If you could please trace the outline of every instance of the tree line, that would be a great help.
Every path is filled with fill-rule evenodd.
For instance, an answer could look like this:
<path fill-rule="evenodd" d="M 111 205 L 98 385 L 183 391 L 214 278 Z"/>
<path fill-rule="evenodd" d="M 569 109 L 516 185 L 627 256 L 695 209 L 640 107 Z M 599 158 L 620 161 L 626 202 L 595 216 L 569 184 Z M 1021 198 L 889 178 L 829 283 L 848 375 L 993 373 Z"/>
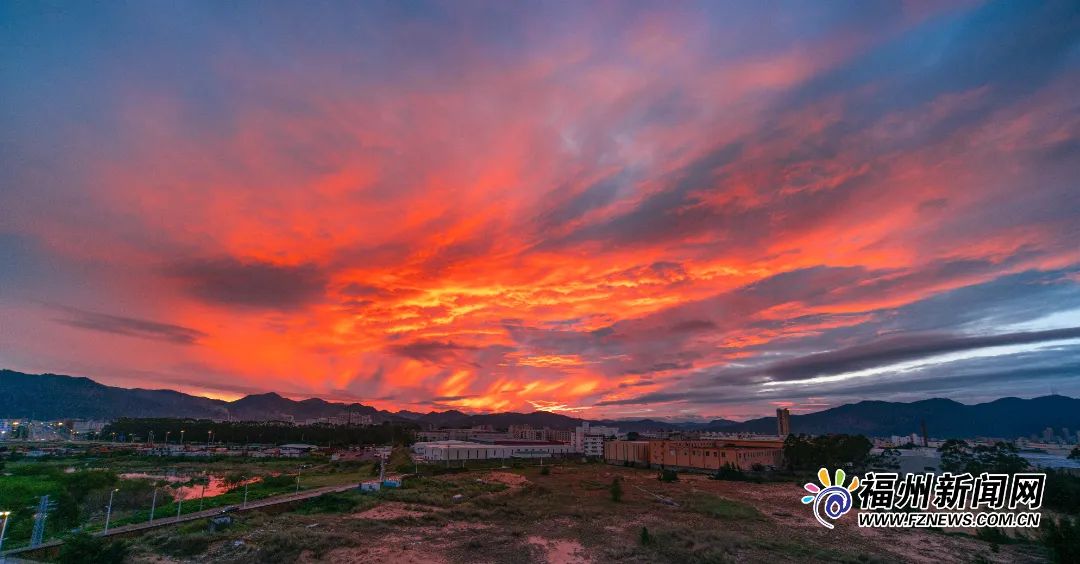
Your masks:
<path fill-rule="evenodd" d="M 187 444 L 230 444 L 234 445 L 304 443 L 322 446 L 378 445 L 407 445 L 413 442 L 418 425 L 410 423 L 386 423 L 370 426 L 340 426 L 324 425 L 297 426 L 272 422 L 218 422 L 202 419 L 150 418 L 122 418 L 105 426 L 99 435 L 101 439 L 108 440 L 148 442 L 152 432 L 155 444 L 178 444 L 182 441 Z"/>

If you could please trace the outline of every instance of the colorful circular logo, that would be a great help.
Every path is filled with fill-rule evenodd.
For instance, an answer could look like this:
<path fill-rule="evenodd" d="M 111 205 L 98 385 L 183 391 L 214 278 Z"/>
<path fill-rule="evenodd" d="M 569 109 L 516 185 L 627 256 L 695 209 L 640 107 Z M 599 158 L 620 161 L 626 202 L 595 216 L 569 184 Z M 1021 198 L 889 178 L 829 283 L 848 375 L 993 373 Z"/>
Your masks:
<path fill-rule="evenodd" d="M 851 510 L 853 506 L 852 493 L 859 488 L 859 477 L 852 477 L 851 483 L 845 487 L 846 473 L 841 469 L 837 469 L 832 480 L 827 469 L 822 467 L 818 472 L 821 487 L 811 481 L 803 485 L 804 489 L 814 495 L 806 495 L 801 498 L 802 504 L 812 504 L 813 513 L 818 522 L 827 528 L 831 529 L 835 527 L 829 520 L 836 520 Z"/>

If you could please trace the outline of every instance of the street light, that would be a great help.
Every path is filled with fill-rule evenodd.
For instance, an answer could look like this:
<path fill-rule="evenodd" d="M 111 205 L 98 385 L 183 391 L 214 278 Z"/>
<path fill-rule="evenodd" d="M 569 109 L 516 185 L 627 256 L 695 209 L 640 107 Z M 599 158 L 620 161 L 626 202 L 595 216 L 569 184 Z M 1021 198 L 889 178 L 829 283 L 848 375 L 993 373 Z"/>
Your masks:
<path fill-rule="evenodd" d="M 2 553 L 2 549 L 4 538 L 6 531 L 7 523 L 11 514 L 11 511 L 0 512 L 0 518 L 3 518 L 3 522 L 0 526 L 0 559 L 3 559 Z"/>
<path fill-rule="evenodd" d="M 158 493 L 159 487 L 155 486 L 153 494 L 152 505 L 149 518 L 149 522 L 151 523 L 153 522 L 156 506 L 156 500 Z"/>
<path fill-rule="evenodd" d="M 181 437 L 181 445 L 185 444 L 184 443 L 184 434 L 186 431 L 182 429 L 180 433 Z"/>
<path fill-rule="evenodd" d="M 207 447 L 209 448 L 211 444 L 212 434 L 213 436 L 213 431 L 211 430 L 209 431 L 208 432 L 208 436 Z"/>
<path fill-rule="evenodd" d="M 171 433 L 171 431 L 167 431 L 165 434 L 165 443 L 167 446 L 168 442 L 168 438 Z"/>
<path fill-rule="evenodd" d="M 112 505 L 113 505 L 114 494 L 120 490 L 114 488 L 110 493 L 109 504 L 108 503 L 107 515 L 104 530 L 104 534 L 107 534 L 109 527 L 111 516 Z"/>

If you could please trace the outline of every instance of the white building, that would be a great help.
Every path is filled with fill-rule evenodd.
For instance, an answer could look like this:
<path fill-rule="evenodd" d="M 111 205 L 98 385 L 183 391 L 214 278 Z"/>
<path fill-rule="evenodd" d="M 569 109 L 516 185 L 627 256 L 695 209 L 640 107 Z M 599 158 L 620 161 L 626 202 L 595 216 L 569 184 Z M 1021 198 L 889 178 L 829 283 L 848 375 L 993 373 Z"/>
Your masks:
<path fill-rule="evenodd" d="M 415 454 L 428 461 L 467 460 L 478 460 L 512 458 L 548 458 L 567 454 L 573 451 L 569 445 L 558 443 L 532 442 L 515 442 L 511 444 L 483 443 L 455 440 L 420 442 L 414 444 L 412 449 Z"/>
<path fill-rule="evenodd" d="M 582 425 L 575 429 L 571 437 L 571 442 L 572 452 L 584 454 L 586 456 L 603 456 L 603 444 L 605 440 L 617 437 L 618 433 L 618 427 L 590 426 L 589 422 L 583 422 Z"/>

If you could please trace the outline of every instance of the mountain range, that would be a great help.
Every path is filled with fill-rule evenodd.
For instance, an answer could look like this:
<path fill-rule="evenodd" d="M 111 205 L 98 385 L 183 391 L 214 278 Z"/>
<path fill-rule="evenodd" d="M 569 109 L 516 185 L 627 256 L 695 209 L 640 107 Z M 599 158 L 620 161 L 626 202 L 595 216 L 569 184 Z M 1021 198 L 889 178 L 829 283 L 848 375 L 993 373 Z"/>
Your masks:
<path fill-rule="evenodd" d="M 231 402 L 184 394 L 173 390 L 128 389 L 103 385 L 87 378 L 50 374 L 35 375 L 0 369 L 0 418 L 32 418 L 43 420 L 70 418 L 106 420 L 124 417 L 170 417 L 251 420 L 291 419 L 296 421 L 346 415 L 371 415 L 375 422 L 412 422 L 425 427 L 465 427 L 485 424 L 501 429 L 513 424 L 528 424 L 536 427 L 573 428 L 585 420 L 550 412 L 469 414 L 454 410 L 438 412 L 386 411 L 358 403 L 337 403 L 315 398 L 297 401 L 272 393 L 249 395 Z M 1042 433 L 1044 428 L 1080 430 L 1080 399 L 1051 395 L 1031 399 L 1005 398 L 971 406 L 939 398 L 906 403 L 877 401 L 862 401 L 790 418 L 793 433 L 852 433 L 873 436 L 903 435 L 918 432 L 924 420 L 930 436 L 942 438 L 986 436 L 1011 438 Z M 775 417 L 763 417 L 742 422 L 720 419 L 704 422 L 674 422 L 658 420 L 588 420 L 593 424 L 616 426 L 628 432 L 664 429 L 738 432 L 775 433 Z"/>

